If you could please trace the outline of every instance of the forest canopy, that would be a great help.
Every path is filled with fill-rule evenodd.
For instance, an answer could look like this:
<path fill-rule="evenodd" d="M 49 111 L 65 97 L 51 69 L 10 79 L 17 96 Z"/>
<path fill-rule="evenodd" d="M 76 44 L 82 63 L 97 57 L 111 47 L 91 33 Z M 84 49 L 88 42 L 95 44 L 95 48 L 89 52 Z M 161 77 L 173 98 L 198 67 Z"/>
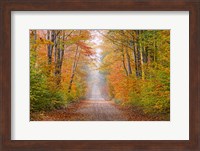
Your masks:
<path fill-rule="evenodd" d="M 166 121 L 170 118 L 170 30 L 30 30 L 30 109 L 31 113 L 51 111 L 51 110 L 60 109 L 80 100 L 87 100 L 93 89 L 99 89 L 102 97 L 107 101 L 112 101 L 121 106 L 136 107 L 141 110 L 146 114 L 156 115 L 162 115 Z M 101 82 L 95 87 L 91 85 L 91 76 L 101 78 Z"/>
<path fill-rule="evenodd" d="M 106 76 L 108 82 L 109 88 L 109 94 L 112 96 L 110 97 L 123 103 L 126 103 L 143 108 L 144 112 L 151 113 L 161 113 L 169 115 L 170 109 L 170 30 L 112 30 L 108 31 L 100 31 L 100 33 L 103 37 L 102 54 L 102 61 L 101 70 Z"/>

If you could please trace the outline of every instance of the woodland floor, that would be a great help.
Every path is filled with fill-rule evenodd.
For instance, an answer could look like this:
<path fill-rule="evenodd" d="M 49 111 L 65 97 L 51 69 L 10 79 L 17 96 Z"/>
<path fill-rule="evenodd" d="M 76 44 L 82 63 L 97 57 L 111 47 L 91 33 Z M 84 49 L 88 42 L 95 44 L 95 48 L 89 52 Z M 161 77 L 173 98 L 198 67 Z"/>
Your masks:
<path fill-rule="evenodd" d="M 157 121 L 166 120 L 166 118 L 162 116 L 152 116 L 143 113 L 142 110 L 135 107 L 128 107 L 120 106 L 111 101 L 101 101 L 83 100 L 78 102 L 70 104 L 69 106 L 63 109 L 56 110 L 47 112 L 33 113 L 31 115 L 31 121 Z"/>

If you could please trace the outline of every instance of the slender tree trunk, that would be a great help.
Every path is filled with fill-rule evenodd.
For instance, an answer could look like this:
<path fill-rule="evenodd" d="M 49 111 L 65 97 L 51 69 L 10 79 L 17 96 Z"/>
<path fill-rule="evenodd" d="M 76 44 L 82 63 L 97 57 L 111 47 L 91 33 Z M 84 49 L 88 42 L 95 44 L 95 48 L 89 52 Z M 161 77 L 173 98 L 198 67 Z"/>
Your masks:
<path fill-rule="evenodd" d="M 131 75 L 132 73 L 131 65 L 130 56 L 128 52 L 128 48 L 124 48 L 127 50 L 125 50 L 127 58 L 127 63 L 128 71 L 128 75 Z"/>
<path fill-rule="evenodd" d="M 62 68 L 63 60 L 64 54 L 65 50 L 64 52 L 65 48 L 65 44 L 64 43 L 65 37 L 65 33 L 66 32 L 62 31 L 62 40 L 63 42 L 61 48 L 62 46 L 61 51 L 61 70 Z"/>
<path fill-rule="evenodd" d="M 154 62 L 157 62 L 157 50 L 156 37 L 156 32 L 154 32 Z"/>
<path fill-rule="evenodd" d="M 145 46 L 143 46 L 143 51 L 142 56 L 143 54 L 142 58 L 143 56 L 143 62 L 146 63 L 148 62 L 148 52 Z"/>
<path fill-rule="evenodd" d="M 140 42 L 140 57 L 141 71 L 141 78 L 144 79 L 145 78 L 144 76 L 144 72 L 143 63 L 144 65 L 143 60 L 143 50 Z"/>
<path fill-rule="evenodd" d="M 122 46 L 122 62 L 124 70 L 126 74 L 126 76 L 128 76 L 128 72 L 126 67 L 125 60 L 124 51 Z"/>
<path fill-rule="evenodd" d="M 129 45 L 129 41 L 127 37 L 126 36 L 126 35 L 125 31 L 122 31 L 120 32 L 123 37 L 124 37 L 125 41 L 123 39 L 122 43 L 123 47 L 122 46 L 123 52 L 124 55 L 124 50 L 126 55 L 127 70 L 127 74 L 130 75 L 132 74 L 131 63 L 130 56 L 128 51 Z M 124 61 L 125 59 L 125 58 L 123 55 Z"/>
<path fill-rule="evenodd" d="M 138 77 L 142 77 L 142 70 L 141 59 L 141 55 L 140 48 L 138 46 L 137 54 L 137 58 L 138 72 Z"/>
<path fill-rule="evenodd" d="M 36 44 L 37 36 L 37 30 L 33 30 L 34 36 L 34 44 Z"/>
<path fill-rule="evenodd" d="M 55 45 L 56 41 L 55 42 L 56 38 L 55 31 L 53 30 L 47 30 L 47 41 L 48 39 L 51 43 L 47 45 L 47 51 L 48 63 L 49 69 L 48 70 L 48 74 L 51 74 L 51 67 L 52 63 L 53 49 Z"/>
<path fill-rule="evenodd" d="M 135 63 L 136 77 L 141 78 L 142 76 L 142 71 L 141 58 L 140 45 L 138 39 L 139 35 L 139 31 L 137 30 L 135 31 L 136 37 L 134 39 L 134 49 L 133 50 L 135 58 Z"/>
<path fill-rule="evenodd" d="M 53 30 L 48 30 L 47 33 L 47 39 L 53 43 L 54 43 L 54 44 L 49 44 L 47 45 L 48 53 L 48 64 L 51 65 L 52 64 L 52 60 L 53 48 L 55 43 L 55 38 L 56 38 L 55 33 L 55 31 Z"/>
<path fill-rule="evenodd" d="M 57 61 L 57 57 L 55 56 L 57 56 L 58 46 L 58 39 L 59 41 L 57 34 L 57 32 L 55 32 L 56 36 L 55 37 L 54 50 L 54 63 L 58 62 Z"/>
<path fill-rule="evenodd" d="M 72 73 L 70 79 L 70 81 L 68 89 L 68 93 L 70 93 L 72 88 L 72 85 L 74 78 L 76 70 L 79 60 L 81 52 L 81 49 L 79 52 L 79 46 L 77 45 L 75 54 L 74 59 L 73 65 L 72 68 Z M 81 31 L 80 30 L 79 37 L 81 35 Z"/>
<path fill-rule="evenodd" d="M 134 57 L 135 67 L 136 77 L 139 77 L 139 70 L 138 57 L 138 46 L 137 41 L 138 35 L 136 30 L 135 33 L 136 37 L 133 39 L 134 43 L 133 51 Z"/>
<path fill-rule="evenodd" d="M 80 51 L 79 54 L 78 54 L 78 50 L 79 48 L 77 44 L 76 52 L 75 53 L 74 60 L 72 68 L 72 73 L 70 79 L 70 81 L 68 89 L 68 93 L 72 92 L 71 91 L 73 80 L 75 73 L 78 62 L 80 55 Z M 78 57 L 76 56 L 78 55 Z"/>
<path fill-rule="evenodd" d="M 32 30 L 33 38 L 33 42 L 34 48 L 33 48 L 35 52 L 36 50 L 36 46 L 37 34 L 37 30 Z"/>
<path fill-rule="evenodd" d="M 32 49 L 31 47 L 32 51 L 31 51 L 33 58 L 33 64 L 32 64 L 34 68 L 36 65 L 36 60 L 37 54 L 36 56 L 37 52 L 36 54 L 37 45 L 36 47 L 37 41 L 36 43 L 37 37 L 37 30 L 32 30 L 33 41 L 32 44 Z"/>
<path fill-rule="evenodd" d="M 137 42 L 135 40 L 133 50 L 133 54 L 135 65 L 136 78 L 137 76 L 138 78 L 138 67 L 137 54 Z"/>
<path fill-rule="evenodd" d="M 56 53 L 56 57 L 55 68 L 56 84 L 59 85 L 60 85 L 61 79 L 62 67 L 64 52 L 64 37 L 65 35 L 63 29 L 60 36 L 60 37 L 57 43 L 58 49 L 57 47 Z"/>
<path fill-rule="evenodd" d="M 47 52 L 48 60 L 48 64 L 51 64 L 51 59 L 50 55 L 51 51 L 50 53 L 51 49 L 51 44 L 48 44 L 47 47 Z M 51 36 L 51 31 L 49 30 L 47 30 L 47 40 L 51 41 L 51 37 L 50 34 Z"/>
<path fill-rule="evenodd" d="M 148 66 L 151 62 L 151 60 L 150 51 L 148 47 L 146 48 L 147 56 L 147 64 Z"/>

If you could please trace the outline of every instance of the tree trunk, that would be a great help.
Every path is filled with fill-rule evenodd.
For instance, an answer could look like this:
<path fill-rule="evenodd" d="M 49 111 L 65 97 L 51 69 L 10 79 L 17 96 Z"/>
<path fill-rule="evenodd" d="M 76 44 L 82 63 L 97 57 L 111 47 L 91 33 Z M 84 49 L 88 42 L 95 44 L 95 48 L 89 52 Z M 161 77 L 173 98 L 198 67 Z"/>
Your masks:
<path fill-rule="evenodd" d="M 74 79 L 75 74 L 79 59 L 80 57 L 81 51 L 82 50 L 78 51 L 79 50 L 79 46 L 77 45 L 75 54 L 74 59 L 73 65 L 72 68 L 72 75 L 71 73 L 70 81 L 68 89 L 68 93 L 70 93 L 72 88 L 72 84 Z M 81 35 L 81 31 L 80 30 L 79 37 Z"/>
<path fill-rule="evenodd" d="M 143 63 L 147 63 L 148 61 L 148 52 L 145 46 L 143 46 L 143 51 L 142 55 L 143 59 Z"/>
<path fill-rule="evenodd" d="M 56 83 L 59 87 L 61 80 L 61 73 L 63 60 L 64 52 L 64 46 L 63 41 L 64 43 L 64 35 L 65 37 L 64 32 L 62 29 L 62 34 L 60 35 L 58 40 L 57 40 L 55 52 L 55 73 L 56 79 Z M 62 42 L 61 40 L 62 38 Z"/>
<path fill-rule="evenodd" d="M 139 35 L 139 31 L 137 30 L 134 32 L 136 33 L 136 37 L 134 39 L 134 46 L 133 51 L 135 59 L 134 58 L 135 62 L 135 65 L 136 77 L 141 78 L 142 76 L 142 71 L 141 58 L 140 45 L 138 39 Z"/>
<path fill-rule="evenodd" d="M 154 62 L 157 62 L 157 50 L 156 37 L 156 32 L 154 32 Z"/>
<path fill-rule="evenodd" d="M 125 60 L 124 51 L 122 46 L 122 61 L 124 70 L 126 74 L 126 76 L 128 76 L 128 72 L 126 67 Z"/>
<path fill-rule="evenodd" d="M 141 78 L 144 79 L 145 78 L 144 76 L 144 72 L 143 63 L 144 65 L 143 60 L 143 51 L 141 43 L 140 44 L 140 57 L 141 71 Z"/>
<path fill-rule="evenodd" d="M 34 63 L 33 63 L 35 67 L 36 61 L 36 53 L 37 55 L 36 50 L 36 46 L 37 34 L 37 30 L 34 30 L 32 31 L 33 35 L 33 57 Z"/>
<path fill-rule="evenodd" d="M 128 48 L 124 48 L 127 50 L 125 50 L 127 58 L 127 63 L 128 71 L 128 75 L 131 75 L 132 73 L 131 65 L 130 56 L 128 52 Z"/>
<path fill-rule="evenodd" d="M 77 44 L 76 52 L 75 53 L 74 60 L 72 68 L 72 73 L 70 79 L 70 81 L 68 89 L 68 93 L 72 92 L 71 91 L 73 81 L 76 69 L 80 55 L 80 51 L 79 54 L 78 54 L 78 50 L 79 48 Z M 76 56 L 78 55 L 78 57 Z"/>
<path fill-rule="evenodd" d="M 48 30 L 47 33 L 47 39 L 53 43 L 54 43 L 54 44 L 49 44 L 47 45 L 48 53 L 48 64 L 51 65 L 52 64 L 52 60 L 53 48 L 55 43 L 55 38 L 56 38 L 55 33 L 55 31 L 53 30 Z"/>

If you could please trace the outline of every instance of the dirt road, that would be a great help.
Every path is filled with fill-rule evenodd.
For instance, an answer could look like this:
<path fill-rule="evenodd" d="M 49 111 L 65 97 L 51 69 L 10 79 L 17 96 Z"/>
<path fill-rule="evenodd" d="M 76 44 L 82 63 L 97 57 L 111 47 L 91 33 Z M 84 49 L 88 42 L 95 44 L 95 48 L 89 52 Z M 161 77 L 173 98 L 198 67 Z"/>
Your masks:
<path fill-rule="evenodd" d="M 67 107 L 67 108 L 59 110 L 55 110 L 50 112 L 42 113 L 39 114 L 41 115 L 35 115 L 35 116 L 34 120 L 57 121 L 126 121 L 127 119 L 123 112 L 117 108 L 116 107 L 111 101 L 106 101 L 100 100 L 102 101 L 92 100 L 84 100 L 77 103 L 74 103 Z"/>
<path fill-rule="evenodd" d="M 82 100 L 82 101 L 70 104 L 69 106 L 63 109 L 55 110 L 49 112 L 45 112 L 32 114 L 31 119 L 31 121 L 155 121 L 166 120 L 166 118 L 164 118 L 157 116 L 153 117 L 142 113 L 139 109 L 135 107 L 133 108 L 122 107 L 119 105 L 114 104 L 112 101 L 96 100 Z"/>
<path fill-rule="evenodd" d="M 75 112 L 78 114 L 83 115 L 85 116 L 85 120 L 94 121 L 125 121 L 127 120 L 125 116 L 122 111 L 115 107 L 113 103 L 110 101 L 98 101 L 94 100 L 96 101 L 82 101 L 81 107 Z"/>

